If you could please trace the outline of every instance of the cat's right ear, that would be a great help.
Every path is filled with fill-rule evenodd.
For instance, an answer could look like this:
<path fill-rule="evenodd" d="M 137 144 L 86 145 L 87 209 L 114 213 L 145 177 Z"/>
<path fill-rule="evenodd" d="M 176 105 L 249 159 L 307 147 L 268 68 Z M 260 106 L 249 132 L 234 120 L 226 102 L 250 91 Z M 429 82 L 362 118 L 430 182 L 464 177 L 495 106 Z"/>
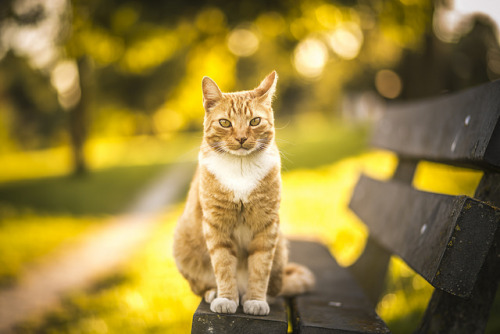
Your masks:
<path fill-rule="evenodd" d="M 203 103 L 205 110 L 207 111 L 215 105 L 221 100 L 222 96 L 222 92 L 214 81 L 210 78 L 205 76 L 202 80 Z"/>

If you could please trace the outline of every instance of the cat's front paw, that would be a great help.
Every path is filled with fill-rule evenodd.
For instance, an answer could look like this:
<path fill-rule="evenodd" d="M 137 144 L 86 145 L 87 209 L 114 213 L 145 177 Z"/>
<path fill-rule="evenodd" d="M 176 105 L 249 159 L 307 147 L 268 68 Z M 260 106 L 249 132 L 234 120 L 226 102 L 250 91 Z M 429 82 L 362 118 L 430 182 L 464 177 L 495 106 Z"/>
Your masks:
<path fill-rule="evenodd" d="M 210 308 L 212 312 L 219 313 L 235 313 L 237 308 L 237 304 L 235 301 L 225 298 L 215 298 L 211 303 Z"/>
<path fill-rule="evenodd" d="M 266 301 L 252 300 L 246 300 L 243 305 L 243 309 L 244 313 L 254 315 L 268 315 L 270 311 L 270 307 Z"/>

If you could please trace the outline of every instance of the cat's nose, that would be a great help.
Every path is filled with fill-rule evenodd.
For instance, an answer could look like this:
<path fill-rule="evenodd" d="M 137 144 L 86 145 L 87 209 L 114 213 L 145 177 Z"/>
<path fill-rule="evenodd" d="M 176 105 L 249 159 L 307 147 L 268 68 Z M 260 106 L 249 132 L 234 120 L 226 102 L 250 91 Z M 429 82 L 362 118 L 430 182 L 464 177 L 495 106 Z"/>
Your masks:
<path fill-rule="evenodd" d="M 242 137 L 240 138 L 236 138 L 236 142 L 237 141 L 242 145 L 247 139 L 246 137 Z"/>

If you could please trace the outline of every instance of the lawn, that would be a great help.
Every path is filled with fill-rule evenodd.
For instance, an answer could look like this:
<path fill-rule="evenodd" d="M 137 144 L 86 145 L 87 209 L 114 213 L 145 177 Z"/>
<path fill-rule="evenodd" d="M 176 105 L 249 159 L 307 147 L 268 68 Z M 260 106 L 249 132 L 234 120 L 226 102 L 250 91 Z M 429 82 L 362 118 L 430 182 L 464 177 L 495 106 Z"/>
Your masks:
<path fill-rule="evenodd" d="M 196 155 L 193 150 L 199 141 L 199 134 L 189 134 L 173 138 L 136 138 L 95 141 L 90 141 L 87 148 L 91 171 L 86 175 L 76 177 L 69 174 L 71 166 L 67 159 L 68 149 L 63 147 L 32 152 L 18 152 L 0 156 L 0 286 L 14 283 L 27 265 L 43 260 L 52 253 L 81 240 L 87 234 L 107 223 L 115 215 L 123 213 L 133 202 L 140 191 L 150 183 L 174 161 L 193 159 Z"/>

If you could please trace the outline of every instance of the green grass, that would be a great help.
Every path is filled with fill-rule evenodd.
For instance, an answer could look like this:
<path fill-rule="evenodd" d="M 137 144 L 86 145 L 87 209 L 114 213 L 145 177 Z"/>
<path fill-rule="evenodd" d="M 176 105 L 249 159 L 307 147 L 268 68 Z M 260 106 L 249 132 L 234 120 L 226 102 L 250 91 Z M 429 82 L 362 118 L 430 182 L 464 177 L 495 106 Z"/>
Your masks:
<path fill-rule="evenodd" d="M 140 166 L 117 167 L 92 171 L 88 175 L 78 176 L 64 176 L 16 181 L 0 184 L 0 203 L 6 203 L 12 206 L 31 209 L 40 212 L 55 214 L 90 215 L 107 215 L 121 213 L 132 201 L 138 191 L 153 181 L 154 177 L 166 169 L 168 165 L 147 165 Z"/>

